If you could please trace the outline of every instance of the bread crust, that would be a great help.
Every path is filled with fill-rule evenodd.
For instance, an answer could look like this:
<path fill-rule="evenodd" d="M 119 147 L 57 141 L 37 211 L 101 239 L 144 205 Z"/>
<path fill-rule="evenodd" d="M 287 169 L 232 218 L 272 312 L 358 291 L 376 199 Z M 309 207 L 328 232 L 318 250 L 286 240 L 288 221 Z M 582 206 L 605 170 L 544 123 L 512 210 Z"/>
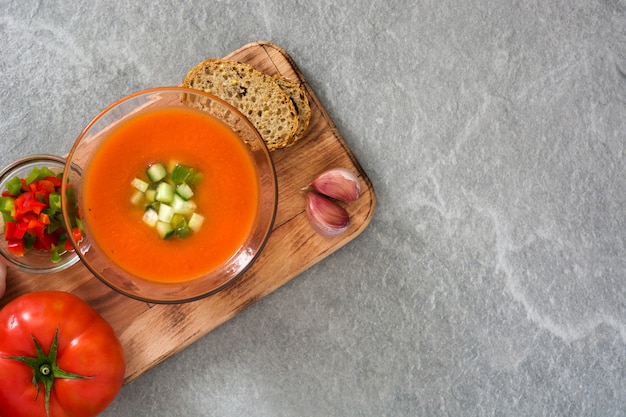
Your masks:
<path fill-rule="evenodd" d="M 211 58 L 198 64 L 189 71 L 183 82 L 183 86 L 204 91 L 220 98 L 232 105 L 248 118 L 258 131 L 270 151 L 282 148 L 291 144 L 298 130 L 299 124 L 298 114 L 290 97 L 271 76 L 257 70 L 247 64 L 225 59 Z"/>
<path fill-rule="evenodd" d="M 298 126 L 295 133 L 290 140 L 287 146 L 294 144 L 304 136 L 309 125 L 311 114 L 310 104 L 309 103 L 306 92 L 297 82 L 289 78 L 279 75 L 275 75 L 273 78 L 279 86 L 290 98 L 294 106 L 298 116 Z"/>

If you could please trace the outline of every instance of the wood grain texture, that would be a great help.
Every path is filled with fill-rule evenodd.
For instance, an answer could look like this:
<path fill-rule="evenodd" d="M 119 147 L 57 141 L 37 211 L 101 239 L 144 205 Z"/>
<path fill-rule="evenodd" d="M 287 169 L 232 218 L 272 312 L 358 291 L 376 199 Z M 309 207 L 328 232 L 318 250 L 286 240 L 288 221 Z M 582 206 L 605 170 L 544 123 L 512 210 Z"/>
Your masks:
<path fill-rule="evenodd" d="M 224 290 L 202 300 L 181 304 L 149 304 L 120 295 L 98 280 L 80 262 L 64 272 L 43 276 L 29 275 L 10 269 L 7 284 L 7 293 L 0 303 L 0 307 L 25 292 L 44 290 L 62 290 L 77 294 L 96 309 L 114 328 L 124 347 L 127 359 L 126 384 L 151 368 L 194 342 L 257 301 L 275 290 L 352 240 L 366 228 L 374 214 L 376 199 L 372 184 L 293 60 L 283 49 L 269 42 L 260 41 L 246 45 L 225 57 L 247 63 L 271 75 L 278 73 L 298 81 L 307 91 L 311 105 L 312 116 L 309 128 L 305 136 L 293 146 L 272 153 L 278 180 L 278 203 L 276 219 L 272 233 L 263 252 L 252 267 L 239 279 Z M 353 220 L 348 230 L 337 238 L 329 239 L 316 234 L 309 225 L 304 208 L 304 195 L 301 190 L 319 173 L 334 166 L 352 169 L 360 178 L 362 190 L 360 199 L 346 207 Z"/>

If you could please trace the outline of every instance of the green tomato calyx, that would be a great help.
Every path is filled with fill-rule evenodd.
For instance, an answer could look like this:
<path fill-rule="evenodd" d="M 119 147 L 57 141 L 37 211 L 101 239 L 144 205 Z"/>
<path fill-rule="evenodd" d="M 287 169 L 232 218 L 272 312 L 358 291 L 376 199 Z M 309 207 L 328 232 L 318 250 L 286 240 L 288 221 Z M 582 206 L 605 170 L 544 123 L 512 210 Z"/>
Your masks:
<path fill-rule="evenodd" d="M 51 344 L 48 354 L 45 354 L 41 345 L 37 339 L 31 335 L 36 349 L 37 357 L 14 356 L 4 357 L 4 359 L 19 361 L 31 367 L 33 371 L 33 377 L 32 382 L 36 389 L 35 402 L 40 394 L 40 384 L 44 385 L 44 400 L 46 415 L 49 416 L 49 405 L 51 392 L 56 378 L 67 379 L 89 379 L 93 377 L 79 375 L 64 371 L 58 367 L 57 362 L 58 335 L 59 330 L 57 326 L 54 338 Z"/>

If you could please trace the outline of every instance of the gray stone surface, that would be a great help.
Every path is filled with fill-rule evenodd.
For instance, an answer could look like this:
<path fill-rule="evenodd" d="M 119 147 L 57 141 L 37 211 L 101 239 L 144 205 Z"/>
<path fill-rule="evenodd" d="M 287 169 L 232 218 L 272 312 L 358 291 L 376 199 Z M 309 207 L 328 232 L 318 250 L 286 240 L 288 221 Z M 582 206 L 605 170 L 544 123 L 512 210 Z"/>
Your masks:
<path fill-rule="evenodd" d="M 373 182 L 379 199 L 373 222 L 359 238 L 180 353 L 125 387 L 103 416 L 574 416 L 626 416 L 626 156 L 626 4 L 623 0 L 527 1 L 442 1 L 306 2 L 256 1 L 52 2 L 0 0 L 0 97 L 1 165 L 33 152 L 65 154 L 85 124 L 109 103 L 128 93 L 148 87 L 177 84 L 192 65 L 208 56 L 220 56 L 259 38 L 277 43 L 293 56 Z"/>

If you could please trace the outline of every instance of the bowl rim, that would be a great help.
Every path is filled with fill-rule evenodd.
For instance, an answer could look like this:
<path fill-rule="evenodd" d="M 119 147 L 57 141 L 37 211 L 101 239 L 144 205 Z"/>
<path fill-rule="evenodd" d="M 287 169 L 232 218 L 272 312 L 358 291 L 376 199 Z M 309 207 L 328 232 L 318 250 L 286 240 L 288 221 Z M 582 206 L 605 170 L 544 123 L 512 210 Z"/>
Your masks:
<path fill-rule="evenodd" d="M 156 298 L 139 294 L 125 289 L 112 283 L 93 267 L 81 249 L 79 244 L 70 235 L 70 240 L 80 261 L 96 278 L 115 291 L 133 299 L 144 302 L 160 304 L 178 304 L 190 302 L 205 298 L 222 290 L 236 282 L 251 268 L 263 251 L 272 233 L 276 218 L 278 206 L 278 180 L 273 159 L 267 145 L 258 131 L 245 115 L 232 105 L 219 97 L 203 91 L 180 86 L 161 86 L 136 91 L 118 99 L 104 108 L 94 117 L 90 121 L 77 137 L 70 151 L 67 155 L 64 171 L 64 177 L 69 174 L 73 164 L 70 163 L 81 141 L 98 121 L 117 107 L 135 98 L 155 93 L 166 92 L 184 93 L 202 96 L 218 102 L 226 107 L 231 111 L 239 115 L 241 120 L 257 135 L 267 159 L 271 181 L 270 187 L 273 191 L 273 197 L 271 201 L 271 215 L 262 239 L 255 253 L 235 276 L 222 284 L 210 290 L 194 295 L 182 297 Z M 162 288 L 175 288 L 181 283 L 164 283 L 150 282 Z M 144 281 L 149 281 L 140 277 L 135 277 Z M 62 209 L 65 213 L 65 205 Z M 65 223 L 67 218 L 63 217 Z"/>

